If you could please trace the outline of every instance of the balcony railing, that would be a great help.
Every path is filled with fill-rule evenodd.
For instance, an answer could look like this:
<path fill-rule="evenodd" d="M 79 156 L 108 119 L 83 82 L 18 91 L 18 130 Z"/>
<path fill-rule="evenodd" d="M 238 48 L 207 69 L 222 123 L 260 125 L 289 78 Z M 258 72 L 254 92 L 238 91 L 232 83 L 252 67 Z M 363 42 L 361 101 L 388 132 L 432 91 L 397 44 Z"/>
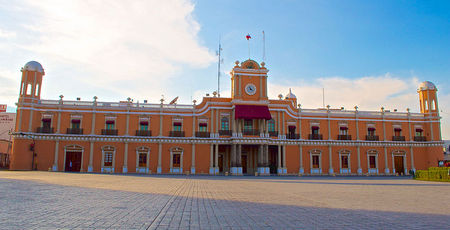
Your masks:
<path fill-rule="evenodd" d="M 196 133 L 195 131 L 195 135 L 196 137 L 205 138 L 209 138 L 210 136 L 210 132 L 202 131 L 197 131 Z"/>
<path fill-rule="evenodd" d="M 323 139 L 323 135 L 321 134 L 309 134 L 309 136 L 308 136 L 310 140 L 321 140 Z"/>
<path fill-rule="evenodd" d="M 219 135 L 222 136 L 231 136 L 232 134 L 232 130 L 219 130 Z"/>
<path fill-rule="evenodd" d="M 54 128 L 52 127 L 38 127 L 36 131 L 36 133 L 54 133 Z"/>
<path fill-rule="evenodd" d="M 67 128 L 67 134 L 83 134 L 83 129 L 81 128 Z"/>
<path fill-rule="evenodd" d="M 151 130 L 136 130 L 136 136 L 152 136 L 152 134 Z"/>
<path fill-rule="evenodd" d="M 169 134 L 170 137 L 185 137 L 185 132 L 183 131 L 170 131 Z"/>
<path fill-rule="evenodd" d="M 352 139 L 351 135 L 338 135 L 338 140 L 352 140 Z"/>
<path fill-rule="evenodd" d="M 113 135 L 117 136 L 118 134 L 118 130 L 116 129 L 102 129 L 101 134 L 102 135 Z"/>
<path fill-rule="evenodd" d="M 287 139 L 300 139 L 300 135 L 298 134 L 292 133 L 288 133 L 286 136 Z"/>
<path fill-rule="evenodd" d="M 268 132 L 270 137 L 278 137 L 278 132 L 276 131 L 270 131 Z"/>
<path fill-rule="evenodd" d="M 244 135 L 252 135 L 256 136 L 260 134 L 258 129 L 244 129 L 243 132 Z"/>
<path fill-rule="evenodd" d="M 379 141 L 379 136 L 377 135 L 366 135 L 366 141 Z"/>
<path fill-rule="evenodd" d="M 392 141 L 405 141 L 405 136 L 393 136 L 392 139 Z"/>
<path fill-rule="evenodd" d="M 426 137 L 424 136 L 414 136 L 414 141 L 421 142 L 425 142 L 426 141 Z"/>

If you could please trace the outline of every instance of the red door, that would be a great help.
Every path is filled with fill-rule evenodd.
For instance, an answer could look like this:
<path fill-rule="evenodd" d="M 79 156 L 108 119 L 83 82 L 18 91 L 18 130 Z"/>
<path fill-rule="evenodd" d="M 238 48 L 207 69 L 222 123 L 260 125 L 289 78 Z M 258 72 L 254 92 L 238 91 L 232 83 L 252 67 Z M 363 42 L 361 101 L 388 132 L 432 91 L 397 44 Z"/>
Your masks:
<path fill-rule="evenodd" d="M 65 171 L 72 172 L 80 172 L 81 166 L 81 157 L 82 153 L 80 152 L 66 152 L 66 158 L 65 167 Z"/>

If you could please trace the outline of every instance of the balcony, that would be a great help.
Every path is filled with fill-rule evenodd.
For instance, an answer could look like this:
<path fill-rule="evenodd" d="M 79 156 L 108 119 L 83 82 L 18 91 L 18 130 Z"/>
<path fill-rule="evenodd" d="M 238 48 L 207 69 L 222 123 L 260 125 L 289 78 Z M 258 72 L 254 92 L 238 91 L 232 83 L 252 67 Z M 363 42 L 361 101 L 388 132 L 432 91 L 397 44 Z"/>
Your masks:
<path fill-rule="evenodd" d="M 185 137 L 185 132 L 183 131 L 170 131 L 169 134 L 170 137 Z"/>
<path fill-rule="evenodd" d="M 286 136 L 287 139 L 300 139 L 300 135 L 298 134 L 292 133 L 288 133 Z"/>
<path fill-rule="evenodd" d="M 259 136 L 260 134 L 259 130 L 257 129 L 244 129 L 243 131 L 243 135 L 248 135 Z"/>
<path fill-rule="evenodd" d="M 321 134 L 309 134 L 308 138 L 311 140 L 321 140 L 323 139 L 323 135 Z"/>
<path fill-rule="evenodd" d="M 278 132 L 276 131 L 270 131 L 268 132 L 270 137 L 278 137 Z"/>
<path fill-rule="evenodd" d="M 199 131 L 195 132 L 195 137 L 205 138 L 209 138 L 210 136 L 210 132 L 202 131 Z"/>
<path fill-rule="evenodd" d="M 414 136 L 414 141 L 419 142 L 425 142 L 426 141 L 426 137 L 424 136 Z"/>
<path fill-rule="evenodd" d="M 366 141 L 379 141 L 379 136 L 377 135 L 366 135 Z"/>
<path fill-rule="evenodd" d="M 405 136 L 393 136 L 392 139 L 392 141 L 405 141 Z"/>
<path fill-rule="evenodd" d="M 117 136 L 118 134 L 118 130 L 116 129 L 102 129 L 101 131 L 101 135 L 112 135 Z"/>
<path fill-rule="evenodd" d="M 352 139 L 351 135 L 338 135 L 338 140 L 352 140 Z"/>
<path fill-rule="evenodd" d="M 54 133 L 54 128 L 52 127 L 38 127 L 36 131 L 36 133 Z"/>
<path fill-rule="evenodd" d="M 222 136 L 231 136 L 232 134 L 232 130 L 219 130 L 219 135 Z"/>
<path fill-rule="evenodd" d="M 83 129 L 81 128 L 67 128 L 67 134 L 83 134 Z"/>
<path fill-rule="evenodd" d="M 136 136 L 152 136 L 152 134 L 151 130 L 136 130 Z"/>

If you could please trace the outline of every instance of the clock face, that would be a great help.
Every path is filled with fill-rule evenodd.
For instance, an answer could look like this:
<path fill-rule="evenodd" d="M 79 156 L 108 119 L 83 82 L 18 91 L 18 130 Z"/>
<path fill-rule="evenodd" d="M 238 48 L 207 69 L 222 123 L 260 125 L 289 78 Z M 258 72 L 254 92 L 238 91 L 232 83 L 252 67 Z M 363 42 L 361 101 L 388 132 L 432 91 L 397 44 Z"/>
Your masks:
<path fill-rule="evenodd" d="M 256 92 L 256 86 L 252 84 L 247 84 L 245 88 L 245 92 L 249 95 L 254 95 Z"/>

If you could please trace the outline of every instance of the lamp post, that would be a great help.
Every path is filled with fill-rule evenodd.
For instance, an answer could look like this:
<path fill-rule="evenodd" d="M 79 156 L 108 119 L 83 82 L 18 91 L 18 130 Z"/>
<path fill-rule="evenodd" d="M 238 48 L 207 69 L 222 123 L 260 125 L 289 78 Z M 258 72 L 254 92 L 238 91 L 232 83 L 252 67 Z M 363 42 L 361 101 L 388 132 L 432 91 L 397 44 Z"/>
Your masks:
<path fill-rule="evenodd" d="M 22 132 L 20 132 L 20 134 L 28 137 L 31 138 L 32 142 L 33 142 L 33 146 L 32 151 L 33 151 L 32 156 L 32 161 L 31 170 L 36 170 L 35 167 L 34 158 L 35 160 L 35 141 L 32 135 L 27 134 Z"/>

